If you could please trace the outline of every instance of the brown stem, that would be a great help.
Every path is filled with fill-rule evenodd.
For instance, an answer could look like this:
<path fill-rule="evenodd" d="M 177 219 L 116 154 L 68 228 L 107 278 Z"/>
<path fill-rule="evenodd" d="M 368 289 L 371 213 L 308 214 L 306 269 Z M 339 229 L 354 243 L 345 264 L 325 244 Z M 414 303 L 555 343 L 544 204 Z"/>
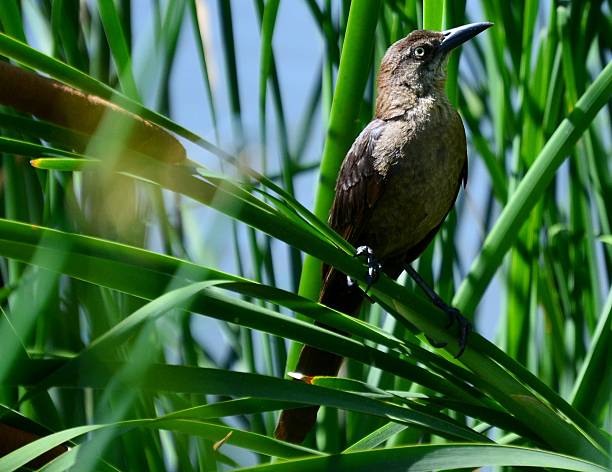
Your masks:
<path fill-rule="evenodd" d="M 105 129 L 111 137 L 115 131 L 122 136 L 125 132 L 126 126 L 131 127 L 124 143 L 126 147 L 167 163 L 178 163 L 186 159 L 185 149 L 175 137 L 160 127 L 100 97 L 84 93 L 79 90 L 0 60 L 0 104 L 11 107 L 20 112 L 33 115 L 38 118 L 91 136 L 95 134 L 101 121 L 105 118 Z"/>

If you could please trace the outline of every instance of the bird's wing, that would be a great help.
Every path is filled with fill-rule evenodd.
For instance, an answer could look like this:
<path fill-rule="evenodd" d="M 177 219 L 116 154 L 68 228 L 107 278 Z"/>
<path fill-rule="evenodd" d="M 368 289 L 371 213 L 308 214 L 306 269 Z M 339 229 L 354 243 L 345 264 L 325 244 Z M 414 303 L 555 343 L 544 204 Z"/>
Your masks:
<path fill-rule="evenodd" d="M 329 225 L 352 245 L 356 243 L 371 210 L 380 196 L 383 186 L 383 176 L 377 172 L 374 166 L 373 152 L 377 141 L 382 134 L 386 124 L 383 120 L 375 119 L 361 132 L 348 152 L 342 164 L 337 181 L 335 195 L 329 217 Z"/>
<path fill-rule="evenodd" d="M 457 133 L 462 139 L 461 147 L 464 151 L 462 156 L 464 161 L 460 177 L 460 181 L 465 190 L 467 184 L 468 176 L 468 169 L 467 146 L 465 131 L 465 128 L 461 117 L 455 109 L 454 114 L 454 125 L 458 129 Z M 459 185 L 457 189 L 457 195 L 459 191 L 461 186 L 461 185 Z"/>

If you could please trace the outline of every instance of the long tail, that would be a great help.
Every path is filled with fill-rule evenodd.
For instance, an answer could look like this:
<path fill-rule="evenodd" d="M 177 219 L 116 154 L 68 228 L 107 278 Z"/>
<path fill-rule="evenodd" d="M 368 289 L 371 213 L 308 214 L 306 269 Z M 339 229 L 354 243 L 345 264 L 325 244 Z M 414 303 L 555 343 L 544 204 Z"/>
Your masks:
<path fill-rule="evenodd" d="M 363 300 L 363 294 L 357 286 L 349 287 L 345 275 L 331 268 L 331 272 L 326 278 L 320 297 L 321 303 L 349 315 L 356 316 Z M 308 433 L 315 424 L 319 405 L 285 410 L 281 414 L 275 432 L 276 438 L 294 443 L 302 443 Z M 304 344 L 297 364 L 296 371 L 307 376 L 336 376 L 342 363 L 343 358 L 334 354 Z"/>

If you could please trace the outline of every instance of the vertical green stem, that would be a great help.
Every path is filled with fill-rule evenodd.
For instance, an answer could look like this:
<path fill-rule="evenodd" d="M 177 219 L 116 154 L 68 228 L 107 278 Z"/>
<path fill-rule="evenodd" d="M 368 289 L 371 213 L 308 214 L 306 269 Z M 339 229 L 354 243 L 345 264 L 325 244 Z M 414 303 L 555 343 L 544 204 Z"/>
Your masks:
<path fill-rule="evenodd" d="M 355 136 L 362 95 L 370 72 L 370 64 L 375 38 L 375 33 L 381 2 L 380 0 L 355 0 L 351 3 L 344 45 L 342 52 L 326 138 L 321 164 L 315 199 L 314 210 L 315 215 L 325 221 L 334 197 L 334 186 L 341 163 Z M 299 290 L 300 295 L 313 299 L 317 298 L 320 286 L 320 261 L 310 256 L 305 256 Z M 289 355 L 288 367 L 290 371 L 295 365 L 300 346 L 294 344 Z"/>

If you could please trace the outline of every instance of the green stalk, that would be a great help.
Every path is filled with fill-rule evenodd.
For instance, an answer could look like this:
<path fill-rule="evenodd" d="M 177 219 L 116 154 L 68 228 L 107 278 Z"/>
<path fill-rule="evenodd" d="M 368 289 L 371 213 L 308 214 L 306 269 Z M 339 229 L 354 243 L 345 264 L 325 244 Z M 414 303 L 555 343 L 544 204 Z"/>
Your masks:
<path fill-rule="evenodd" d="M 198 10 L 199 0 L 190 0 L 189 3 L 191 19 L 194 35 L 196 39 L 196 50 L 200 61 L 201 73 L 204 83 L 207 99 L 208 99 L 209 111 L 213 125 L 217 145 L 219 140 L 217 116 L 215 103 L 213 95 L 204 42 L 205 38 L 203 30 L 199 20 Z"/>
<path fill-rule="evenodd" d="M 381 0 L 354 0 L 351 5 L 347 27 L 344 47 L 342 51 L 334 95 L 315 197 L 314 214 L 325 222 L 333 200 L 335 182 L 341 163 L 355 136 L 357 120 L 361 101 L 355 98 L 362 96 L 370 70 L 371 53 L 373 49 L 376 27 Z M 320 287 L 320 275 L 321 265 L 319 260 L 311 256 L 305 256 L 299 290 L 299 294 L 310 299 L 317 299 Z M 289 354 L 287 369 L 292 370 L 295 366 L 300 346 L 294 344 Z"/>
<path fill-rule="evenodd" d="M 140 101 L 140 97 L 132 69 L 132 63 L 125 33 L 122 26 L 118 12 L 112 0 L 98 0 L 98 5 L 100 16 L 102 22 L 118 73 L 118 79 L 125 94 L 134 100 Z"/>
<path fill-rule="evenodd" d="M 516 224 L 522 225 L 552 180 L 556 171 L 565 160 L 568 153 L 591 123 L 595 115 L 607 102 L 612 94 L 612 63 L 609 63 L 579 99 L 573 110 L 557 129 L 547 142 L 529 170 L 516 189 L 485 241 L 482 250 L 472 265 L 470 271 L 464 280 L 454 298 L 453 305 L 458 307 L 465 314 L 473 313 L 491 279 L 499 267 L 504 256 L 516 238 Z"/>
<path fill-rule="evenodd" d="M 436 0 L 423 0 L 423 29 L 429 30 L 440 31 L 442 30 L 442 26 L 446 1 Z"/>

